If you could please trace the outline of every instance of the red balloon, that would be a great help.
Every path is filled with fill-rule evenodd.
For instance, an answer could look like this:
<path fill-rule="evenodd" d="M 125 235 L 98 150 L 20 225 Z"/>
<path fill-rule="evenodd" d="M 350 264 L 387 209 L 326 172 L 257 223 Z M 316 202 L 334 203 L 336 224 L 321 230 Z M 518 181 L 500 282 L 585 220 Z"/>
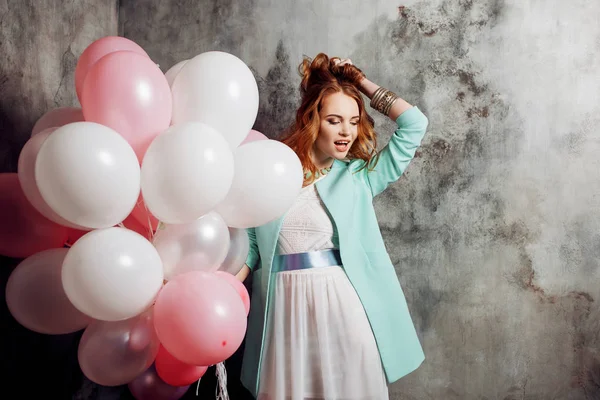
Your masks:
<path fill-rule="evenodd" d="M 158 229 L 159 221 L 156 217 L 149 212 L 144 202 L 141 193 L 136 204 L 130 215 L 142 225 L 145 227 L 151 227 L 154 233 Z"/>
<path fill-rule="evenodd" d="M 68 228 L 68 238 L 67 243 L 70 247 L 71 246 L 84 235 L 90 232 L 90 230 L 81 230 L 73 228 Z"/>
<path fill-rule="evenodd" d="M 0 254 L 10 257 L 19 258 L 25 258 L 44 250 L 63 247 L 68 238 L 68 228 L 51 221 L 38 212 L 27 199 L 21 187 L 16 173 L 0 173 Z"/>
<path fill-rule="evenodd" d="M 166 130 L 170 125 L 172 112 L 172 100 L 171 91 L 165 76 L 156 64 L 146 56 L 129 51 L 117 51 L 104 56 L 90 68 L 85 79 L 81 96 L 82 109 L 86 121 L 95 122 L 110 127 L 124 137 L 137 154 L 140 164 L 148 147 L 156 136 Z"/>
<path fill-rule="evenodd" d="M 247 316 L 249 314 L 250 306 L 250 297 L 248 292 L 246 288 L 242 282 L 236 278 L 233 274 L 223 271 L 216 271 L 215 274 L 226 281 L 234 287 L 240 296 L 245 308 Z"/>
<path fill-rule="evenodd" d="M 75 71 L 75 84 L 77 96 L 81 100 L 84 82 L 90 68 L 99 60 L 106 55 L 118 51 L 131 51 L 148 57 L 147 53 L 136 43 L 123 37 L 115 36 L 106 36 L 95 41 L 86 48 L 81 55 L 78 60 Z"/>
<path fill-rule="evenodd" d="M 125 227 L 138 233 L 144 237 L 150 240 L 152 237 L 152 233 L 148 224 L 143 224 L 138 221 L 131 213 L 126 219 L 122 222 Z"/>
<path fill-rule="evenodd" d="M 201 271 L 192 271 L 176 276 L 167 282 L 158 295 L 155 304 L 155 326 L 160 342 L 174 357 L 187 364 L 205 366 L 214 365 L 227 359 L 239 348 L 245 335 L 247 319 L 243 303 L 235 289 L 228 283 L 214 274 Z"/>
<path fill-rule="evenodd" d="M 202 366 L 189 365 L 183 362 L 174 357 L 161 345 L 158 352 L 155 362 L 155 367 L 159 377 L 166 383 L 173 386 L 186 386 L 200 379 L 205 373 L 208 367 Z"/>
<path fill-rule="evenodd" d="M 129 383 L 128 387 L 133 397 L 137 400 L 178 400 L 188 392 L 189 386 L 176 387 L 176 386 L 169 385 L 160 379 L 157 373 L 154 365 L 153 365 Z"/>

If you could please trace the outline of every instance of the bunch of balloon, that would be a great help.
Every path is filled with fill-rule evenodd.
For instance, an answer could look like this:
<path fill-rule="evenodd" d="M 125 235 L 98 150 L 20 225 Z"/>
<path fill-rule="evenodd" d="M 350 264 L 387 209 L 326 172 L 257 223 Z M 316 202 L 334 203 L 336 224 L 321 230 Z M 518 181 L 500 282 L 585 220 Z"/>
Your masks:
<path fill-rule="evenodd" d="M 81 108 L 65 107 L 49 111 L 39 119 L 20 155 L 17 174 L 0 174 L 0 246 L 0 254 L 24 259 L 10 275 L 5 292 L 8 308 L 19 324 L 43 334 L 64 334 L 84 329 L 78 352 L 80 368 L 91 381 L 108 386 L 128 384 L 136 399 L 153 398 L 178 399 L 186 387 L 203 376 L 206 367 L 222 363 L 238 349 L 245 334 L 250 299 L 244 285 L 235 278 L 245 262 L 249 247 L 246 229 L 281 218 L 301 189 L 303 177 L 300 161 L 290 148 L 251 129 L 258 113 L 258 87 L 252 72 L 243 61 L 231 54 L 214 50 L 178 63 L 164 74 L 139 45 L 123 37 L 104 37 L 90 44 L 78 60 L 74 81 Z"/>

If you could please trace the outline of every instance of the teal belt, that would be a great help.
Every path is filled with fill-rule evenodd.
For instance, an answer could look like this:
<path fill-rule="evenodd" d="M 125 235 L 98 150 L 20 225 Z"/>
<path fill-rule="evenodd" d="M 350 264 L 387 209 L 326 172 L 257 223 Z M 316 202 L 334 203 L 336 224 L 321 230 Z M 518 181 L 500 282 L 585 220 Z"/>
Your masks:
<path fill-rule="evenodd" d="M 302 253 L 280 255 L 276 256 L 276 262 L 274 263 L 272 271 L 273 273 L 306 269 L 333 266 L 341 266 L 342 264 L 340 253 L 338 249 L 326 249 L 328 250 L 314 251 Z"/>

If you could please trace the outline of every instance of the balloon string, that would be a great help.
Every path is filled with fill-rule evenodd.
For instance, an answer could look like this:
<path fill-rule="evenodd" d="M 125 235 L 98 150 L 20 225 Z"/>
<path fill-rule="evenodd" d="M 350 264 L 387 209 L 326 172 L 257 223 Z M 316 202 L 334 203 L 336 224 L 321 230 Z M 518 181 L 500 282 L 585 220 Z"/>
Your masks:
<path fill-rule="evenodd" d="M 216 400 L 229 400 L 227 388 L 227 376 L 225 367 L 223 362 L 216 365 L 216 374 L 218 379 L 218 383 L 216 391 Z"/>
<path fill-rule="evenodd" d="M 201 381 L 202 378 L 199 378 L 201 379 L 198 379 L 196 390 L 196 395 L 198 398 L 199 394 L 199 390 Z"/>
<path fill-rule="evenodd" d="M 146 210 L 148 227 L 149 231 L 148 235 L 149 241 L 153 241 L 155 234 L 153 229 L 149 211 L 145 202 L 142 202 L 145 209 Z"/>

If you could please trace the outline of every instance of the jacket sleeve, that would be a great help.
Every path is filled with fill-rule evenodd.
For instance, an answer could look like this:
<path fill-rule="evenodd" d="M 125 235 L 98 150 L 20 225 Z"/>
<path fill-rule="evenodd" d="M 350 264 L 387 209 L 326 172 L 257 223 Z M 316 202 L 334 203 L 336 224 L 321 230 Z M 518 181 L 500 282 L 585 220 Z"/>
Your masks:
<path fill-rule="evenodd" d="M 367 183 L 370 188 L 373 197 L 377 195 L 387 188 L 388 185 L 398 180 L 401 176 L 413 158 L 425 134 L 428 124 L 428 118 L 415 106 L 402 113 L 396 121 L 398 127 L 392 136 L 389 142 L 379 153 L 379 157 L 374 169 L 371 167 L 362 169 L 359 173 L 364 174 L 363 178 Z"/>
<path fill-rule="evenodd" d="M 260 256 L 257 243 L 256 238 L 255 228 L 247 228 L 246 231 L 248 235 L 249 241 L 249 250 L 247 258 L 245 264 L 252 270 L 254 270 L 260 259 Z"/>

